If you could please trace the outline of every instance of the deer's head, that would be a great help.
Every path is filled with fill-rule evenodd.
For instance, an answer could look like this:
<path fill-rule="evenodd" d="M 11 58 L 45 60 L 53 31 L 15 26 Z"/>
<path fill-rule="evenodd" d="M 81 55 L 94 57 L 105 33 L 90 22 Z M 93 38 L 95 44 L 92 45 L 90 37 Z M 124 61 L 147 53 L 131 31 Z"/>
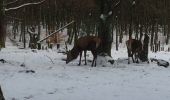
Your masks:
<path fill-rule="evenodd" d="M 69 50 L 66 54 L 67 54 L 66 64 L 67 64 L 77 58 L 79 54 L 79 51 L 78 51 L 74 49 L 71 49 L 73 50 Z"/>
<path fill-rule="evenodd" d="M 72 53 L 71 50 L 67 51 L 66 55 L 67 54 L 66 64 L 67 64 L 71 61 L 74 60 L 73 54 Z"/>

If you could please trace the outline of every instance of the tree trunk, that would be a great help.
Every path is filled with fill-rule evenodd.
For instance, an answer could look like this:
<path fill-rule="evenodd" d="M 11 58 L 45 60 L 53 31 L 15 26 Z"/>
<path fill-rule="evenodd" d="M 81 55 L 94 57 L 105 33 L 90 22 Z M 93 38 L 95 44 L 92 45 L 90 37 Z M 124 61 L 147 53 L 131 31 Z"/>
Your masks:
<path fill-rule="evenodd" d="M 143 25 L 140 25 L 140 40 L 139 38 L 140 42 L 142 40 L 143 32 Z"/>
<path fill-rule="evenodd" d="M 170 32 L 170 19 L 168 19 L 168 31 L 166 40 L 166 44 L 170 43 L 169 42 Z"/>
<path fill-rule="evenodd" d="M 39 20 L 38 31 L 37 40 L 39 41 L 40 40 L 41 30 L 41 22 Z M 38 50 L 42 49 L 41 48 L 41 44 L 39 43 L 36 45 L 38 46 Z"/>
<path fill-rule="evenodd" d="M 5 17 L 3 10 L 3 0 L 0 0 L 0 48 L 5 47 L 5 40 L 6 30 Z"/>
<path fill-rule="evenodd" d="M 155 24 L 153 23 L 152 23 L 151 36 L 151 41 L 150 45 L 152 48 L 153 44 L 154 34 L 154 28 Z"/>
<path fill-rule="evenodd" d="M 138 39 L 138 37 L 139 31 L 138 33 L 139 25 L 137 23 L 135 26 L 135 33 L 136 31 L 135 39 L 139 40 Z"/>
<path fill-rule="evenodd" d="M 118 44 L 119 44 L 118 40 L 119 30 L 118 19 L 116 17 L 116 49 L 118 52 Z"/>
<path fill-rule="evenodd" d="M 109 55 L 110 57 L 111 55 L 111 51 L 112 39 L 111 26 L 110 28 L 112 21 L 112 15 L 109 14 L 110 10 L 111 12 L 111 7 L 112 3 L 111 5 L 110 0 L 100 0 L 100 12 L 101 10 L 100 17 L 100 21 L 98 29 L 98 34 L 101 39 L 102 39 L 102 43 L 100 47 L 99 48 L 99 53 L 105 53 Z"/>
<path fill-rule="evenodd" d="M 77 23 L 74 23 L 73 29 L 74 37 L 74 45 L 76 43 L 78 39 L 77 28 Z"/>
<path fill-rule="evenodd" d="M 129 40 L 132 39 L 132 23 L 130 23 L 129 30 Z"/>
<path fill-rule="evenodd" d="M 123 41 L 123 34 L 124 36 L 123 32 L 123 28 L 124 26 L 121 21 L 120 31 L 119 42 L 120 43 L 124 42 Z"/>
<path fill-rule="evenodd" d="M 158 23 L 156 23 L 156 29 L 155 33 L 154 44 L 158 44 Z"/>
<path fill-rule="evenodd" d="M 26 25 L 24 20 L 24 24 L 23 29 L 24 27 L 23 32 L 23 38 L 24 48 L 26 48 L 26 34 L 25 29 Z"/>
<path fill-rule="evenodd" d="M 68 28 L 68 32 L 67 32 L 69 36 L 67 43 L 71 44 L 73 39 L 73 29 L 74 28 L 70 27 Z"/>

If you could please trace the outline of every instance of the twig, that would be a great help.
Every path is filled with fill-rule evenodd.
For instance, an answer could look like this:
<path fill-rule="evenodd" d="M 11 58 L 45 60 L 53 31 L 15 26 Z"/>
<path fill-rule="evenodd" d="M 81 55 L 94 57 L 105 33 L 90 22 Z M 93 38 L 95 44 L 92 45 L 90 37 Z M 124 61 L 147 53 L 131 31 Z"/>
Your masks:
<path fill-rule="evenodd" d="M 48 59 L 49 58 L 52 64 L 55 64 L 51 58 L 49 56 L 45 55 Z"/>

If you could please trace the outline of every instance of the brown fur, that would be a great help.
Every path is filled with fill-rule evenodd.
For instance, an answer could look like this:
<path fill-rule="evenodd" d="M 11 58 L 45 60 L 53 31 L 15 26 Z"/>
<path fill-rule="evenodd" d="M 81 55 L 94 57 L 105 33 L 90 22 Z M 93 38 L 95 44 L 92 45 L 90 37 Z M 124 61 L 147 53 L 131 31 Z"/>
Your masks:
<path fill-rule="evenodd" d="M 87 64 L 86 61 L 86 53 L 87 51 L 91 51 L 93 55 L 93 59 L 92 66 L 94 65 L 94 62 L 96 67 L 97 52 L 97 49 L 101 43 L 101 39 L 95 36 L 87 36 L 79 38 L 72 49 L 73 50 L 70 50 L 67 54 L 67 58 L 66 63 L 68 63 L 73 60 L 77 58 L 80 53 L 80 56 L 79 65 L 81 65 L 81 60 L 82 52 L 84 51 L 85 62 L 85 66 Z"/>
<path fill-rule="evenodd" d="M 138 62 L 139 55 L 143 49 L 143 46 L 141 41 L 139 40 L 134 39 L 130 39 L 126 41 L 126 43 L 128 54 L 128 63 L 130 63 L 130 57 L 132 57 L 133 62 L 139 63 Z M 135 56 L 135 62 L 133 57 L 133 56 Z"/>

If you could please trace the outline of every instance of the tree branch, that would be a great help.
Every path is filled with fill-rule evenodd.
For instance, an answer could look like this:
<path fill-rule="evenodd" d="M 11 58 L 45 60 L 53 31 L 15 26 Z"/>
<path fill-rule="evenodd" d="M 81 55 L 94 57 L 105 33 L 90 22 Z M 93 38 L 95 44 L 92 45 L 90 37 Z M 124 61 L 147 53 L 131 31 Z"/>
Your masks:
<path fill-rule="evenodd" d="M 41 0 L 43 1 L 32 3 L 28 3 L 21 5 L 20 6 L 11 8 L 5 9 L 5 12 L 12 10 L 16 10 L 30 5 L 37 5 L 42 3 L 46 0 Z"/>

